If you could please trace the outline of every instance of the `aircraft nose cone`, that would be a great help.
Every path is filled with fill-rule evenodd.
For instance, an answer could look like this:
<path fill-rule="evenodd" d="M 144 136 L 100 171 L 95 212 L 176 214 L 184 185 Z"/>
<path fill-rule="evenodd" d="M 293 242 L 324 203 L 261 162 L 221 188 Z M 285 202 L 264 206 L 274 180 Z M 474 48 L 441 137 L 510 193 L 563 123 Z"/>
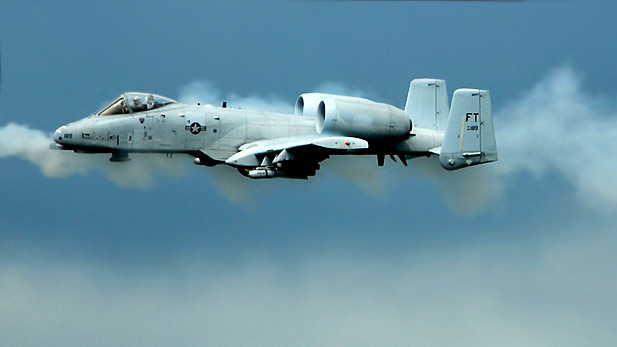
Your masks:
<path fill-rule="evenodd" d="M 53 137 L 55 142 L 57 143 L 61 143 L 63 139 L 64 130 L 66 127 L 67 126 L 62 126 L 56 130 Z"/>

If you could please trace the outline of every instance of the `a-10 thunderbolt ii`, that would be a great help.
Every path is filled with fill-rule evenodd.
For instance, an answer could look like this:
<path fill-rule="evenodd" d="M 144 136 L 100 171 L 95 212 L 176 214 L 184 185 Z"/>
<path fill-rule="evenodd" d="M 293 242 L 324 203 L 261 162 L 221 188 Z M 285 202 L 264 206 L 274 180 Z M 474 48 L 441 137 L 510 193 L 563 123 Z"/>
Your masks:
<path fill-rule="evenodd" d="M 445 80 L 435 79 L 416 79 L 411 81 L 407 99 L 404 109 L 362 98 L 318 93 L 301 94 L 296 102 L 294 114 L 286 114 L 230 108 L 225 103 L 220 107 L 184 104 L 155 94 L 130 92 L 122 95 L 98 112 L 85 118 L 57 128 L 54 137 L 57 148 L 83 153 L 111 153 L 110 160 L 116 162 L 129 161 L 129 153 L 182 153 L 194 157 L 195 164 L 210 166 L 222 164 L 234 167 L 243 175 L 254 179 L 275 177 L 304 178 L 315 175 L 320 162 L 332 155 L 376 155 L 378 166 L 383 166 L 385 156 L 396 157 L 406 166 L 407 159 L 438 154 L 442 168 L 453 170 L 497 160 L 497 154 L 489 90 L 459 89 L 454 92 L 450 108 Z"/>

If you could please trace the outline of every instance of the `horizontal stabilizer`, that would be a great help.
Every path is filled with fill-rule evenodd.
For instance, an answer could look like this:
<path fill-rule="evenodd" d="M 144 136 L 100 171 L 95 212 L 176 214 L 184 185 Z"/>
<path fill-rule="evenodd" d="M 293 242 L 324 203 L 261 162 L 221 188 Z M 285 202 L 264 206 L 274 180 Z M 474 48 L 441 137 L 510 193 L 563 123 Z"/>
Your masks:
<path fill-rule="evenodd" d="M 437 147 L 430 149 L 429 150 L 430 153 L 439 155 L 441 152 L 441 148 L 443 147 L 439 146 L 441 147 Z"/>

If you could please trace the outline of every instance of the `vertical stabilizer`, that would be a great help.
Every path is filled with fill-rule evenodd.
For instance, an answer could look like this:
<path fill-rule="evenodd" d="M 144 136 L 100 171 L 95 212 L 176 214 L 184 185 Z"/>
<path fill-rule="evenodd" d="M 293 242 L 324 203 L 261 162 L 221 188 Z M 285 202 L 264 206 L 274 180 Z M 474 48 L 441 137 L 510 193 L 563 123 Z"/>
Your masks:
<path fill-rule="evenodd" d="M 493 124 L 490 94 L 489 90 L 467 89 L 459 89 L 454 92 L 446 130 L 440 154 L 440 163 L 445 169 L 452 170 L 474 165 L 496 161 L 498 158 Z"/>
<path fill-rule="evenodd" d="M 415 79 L 411 81 L 405 108 L 405 111 L 412 121 L 413 127 L 437 130 L 445 130 L 449 111 L 449 103 L 446 84 L 446 80 L 434 79 Z"/>

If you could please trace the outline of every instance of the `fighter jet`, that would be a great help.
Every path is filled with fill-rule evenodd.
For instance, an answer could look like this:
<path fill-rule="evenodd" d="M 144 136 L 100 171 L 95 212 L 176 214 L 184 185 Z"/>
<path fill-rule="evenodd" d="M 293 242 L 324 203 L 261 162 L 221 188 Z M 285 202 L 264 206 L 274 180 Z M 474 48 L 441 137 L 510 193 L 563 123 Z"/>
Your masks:
<path fill-rule="evenodd" d="M 151 93 L 130 92 L 123 94 L 101 110 L 90 116 L 60 127 L 54 133 L 55 148 L 83 153 L 110 153 L 112 162 L 129 162 L 129 153 L 143 153 L 184 154 L 194 157 L 194 164 L 207 166 L 226 165 L 236 168 L 240 174 L 253 179 L 281 177 L 305 179 L 316 174 L 322 161 L 334 155 L 375 155 L 379 166 L 383 166 L 385 157 L 398 158 L 406 167 L 408 159 L 438 154 L 441 166 L 449 171 L 498 160 L 489 91 L 476 89 L 458 89 L 453 94 L 451 108 L 445 81 L 438 79 L 416 79 L 411 82 L 404 109 L 364 98 L 318 93 L 306 93 L 299 96 L 295 104 L 295 114 L 255 111 L 227 107 L 225 102 L 220 106 L 183 104 L 172 99 Z"/>

